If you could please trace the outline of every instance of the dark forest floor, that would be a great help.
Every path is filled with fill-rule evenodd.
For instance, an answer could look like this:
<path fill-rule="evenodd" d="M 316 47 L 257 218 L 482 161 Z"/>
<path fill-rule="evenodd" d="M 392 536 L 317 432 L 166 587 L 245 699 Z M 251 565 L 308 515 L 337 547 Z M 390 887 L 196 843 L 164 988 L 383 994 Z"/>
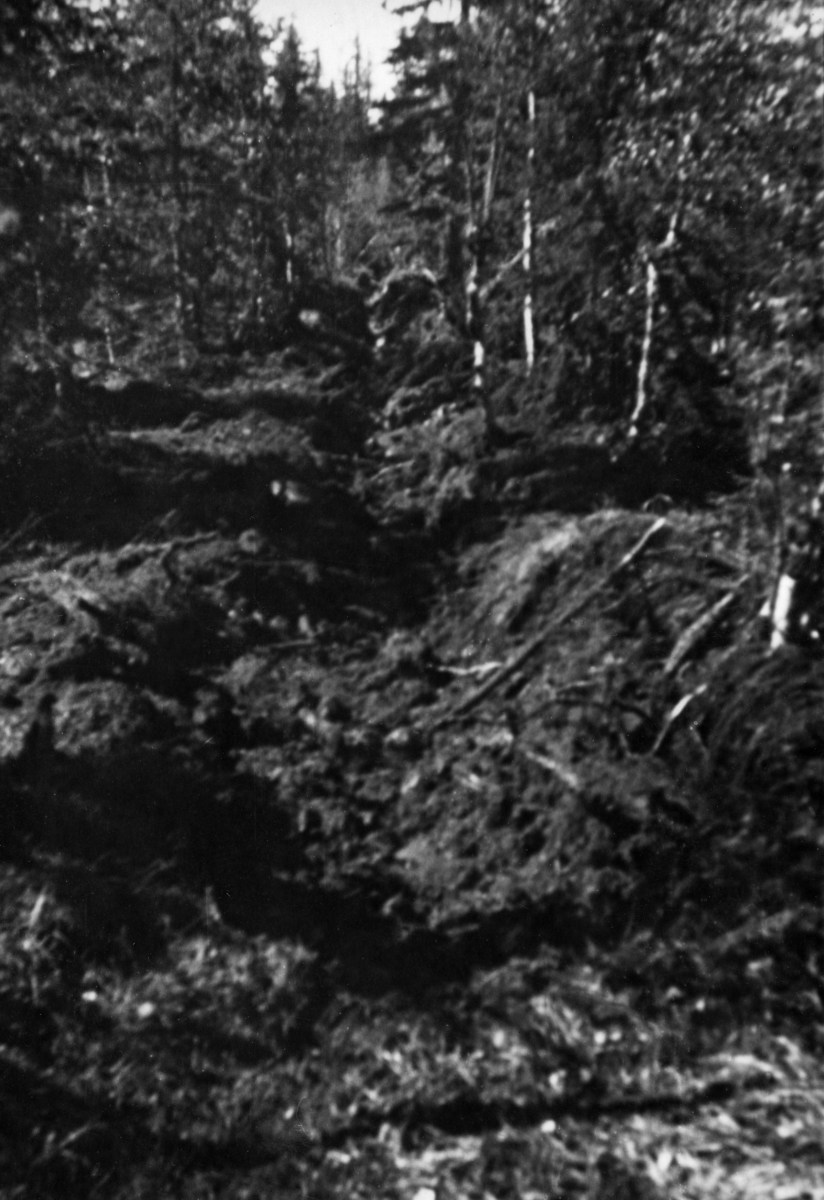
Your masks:
<path fill-rule="evenodd" d="M 367 447 L 377 419 L 354 388 L 274 362 L 221 384 L 169 391 L 141 383 L 99 395 L 76 429 L 39 439 L 14 463 L 0 555 L 0 1198 L 397 1197 L 401 1200 L 535 1200 L 552 1197 L 824 1197 L 823 1072 L 824 661 L 810 653 L 769 655 L 758 612 L 770 588 L 772 544 L 748 489 L 690 507 L 599 492 L 574 460 L 500 448 L 485 467 L 499 499 L 427 526 Z"/>

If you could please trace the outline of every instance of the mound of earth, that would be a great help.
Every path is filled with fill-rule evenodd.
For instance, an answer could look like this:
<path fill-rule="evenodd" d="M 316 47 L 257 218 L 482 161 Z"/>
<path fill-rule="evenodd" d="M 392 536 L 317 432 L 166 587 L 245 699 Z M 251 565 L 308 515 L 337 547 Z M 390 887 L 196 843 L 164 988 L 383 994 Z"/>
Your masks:
<path fill-rule="evenodd" d="M 500 488 L 496 501 L 456 537 L 403 520 L 405 475 L 393 493 L 369 388 L 359 401 L 347 382 L 273 361 L 231 381 L 174 393 L 126 388 L 121 417 L 72 444 L 63 505 L 45 504 L 52 451 L 46 446 L 11 509 L 0 574 L 0 947 L 0 1194 L 18 1197 L 400 1197 L 419 1200 L 558 1196 L 824 1196 L 821 1121 L 824 666 L 812 652 L 769 653 L 759 614 L 771 581 L 770 539 L 747 522 L 744 498 L 658 514 L 581 497 L 587 472 L 576 475 L 575 503 L 544 508 L 552 480 L 507 508 L 512 448 L 491 449 L 477 474 Z"/>

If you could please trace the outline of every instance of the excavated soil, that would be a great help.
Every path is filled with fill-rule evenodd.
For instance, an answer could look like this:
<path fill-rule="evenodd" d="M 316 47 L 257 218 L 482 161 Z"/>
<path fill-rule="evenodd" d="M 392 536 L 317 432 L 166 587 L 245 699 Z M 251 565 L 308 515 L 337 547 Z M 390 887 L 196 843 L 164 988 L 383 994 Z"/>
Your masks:
<path fill-rule="evenodd" d="M 138 383 L 90 393 L 79 434 L 21 452 L 10 483 L 0 573 L 0 1197 L 397 1197 L 406 1200 L 536 1200 L 539 1196 L 824 1197 L 821 910 L 824 845 L 824 664 L 814 652 L 769 654 L 759 614 L 773 575 L 772 544 L 745 492 L 682 509 L 667 497 L 623 507 L 589 486 L 592 455 L 549 481 L 545 461 L 520 472 L 515 504 L 508 448 L 481 464 L 487 499 L 464 509 L 462 527 L 410 517 L 409 491 L 385 495 L 378 399 L 273 361 L 219 386 L 171 390 Z"/>

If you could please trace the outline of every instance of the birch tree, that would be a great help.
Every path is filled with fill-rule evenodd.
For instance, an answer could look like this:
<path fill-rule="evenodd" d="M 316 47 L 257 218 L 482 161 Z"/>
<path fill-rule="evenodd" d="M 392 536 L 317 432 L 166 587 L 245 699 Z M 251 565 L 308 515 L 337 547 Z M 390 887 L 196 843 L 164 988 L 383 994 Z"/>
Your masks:
<path fill-rule="evenodd" d="M 531 375 L 535 365 L 534 266 L 534 198 L 537 136 L 536 73 L 537 30 L 537 0 L 530 0 L 528 19 L 528 64 L 526 88 L 526 161 L 523 209 L 523 261 L 524 283 L 523 315 L 524 337 L 524 353 L 527 376 Z"/>

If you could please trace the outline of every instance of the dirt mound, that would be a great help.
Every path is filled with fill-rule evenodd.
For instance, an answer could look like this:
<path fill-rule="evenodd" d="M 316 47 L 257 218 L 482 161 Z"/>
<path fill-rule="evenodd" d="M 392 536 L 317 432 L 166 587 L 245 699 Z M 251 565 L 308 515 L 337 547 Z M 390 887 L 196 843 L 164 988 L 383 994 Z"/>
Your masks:
<path fill-rule="evenodd" d="M 506 495 L 521 446 L 472 457 L 469 418 L 457 440 L 418 446 L 400 421 L 402 458 L 369 458 L 370 399 L 358 403 L 347 380 L 305 370 L 274 382 L 271 364 L 241 380 L 210 384 L 171 424 L 142 397 L 117 429 L 72 443 L 84 468 L 67 480 L 67 504 L 6 545 L 0 576 L 0 857 L 0 1016 L 14 1046 L 0 1051 L 0 1160 L 23 1195 L 376 1195 L 604 1195 L 604 1188 L 679 1187 L 685 1196 L 751 1194 L 750 1186 L 820 1187 L 821 1164 L 797 1157 L 817 1119 L 821 1025 L 822 668 L 815 654 L 769 654 L 758 614 L 771 578 L 770 539 L 730 501 L 688 513 L 662 498 L 663 515 L 603 503 L 603 446 Z M 750 1166 L 709 1173 L 706 1146 L 745 1147 Z M 358 410 L 361 432 L 330 435 L 348 405 Z M 557 511 L 532 511 L 546 494 L 566 497 Z M 43 497 L 46 455 L 26 497 Z M 372 448 L 383 456 L 395 436 L 387 426 Z M 12 1098 L 20 1088 L 31 1098 L 18 1120 Z M 399 410 L 432 398 L 394 395 Z M 785 1134 L 771 1136 L 778 1105 Z"/>
<path fill-rule="evenodd" d="M 580 946 L 587 938 L 609 944 L 651 931 L 687 937 L 814 901 L 822 863 L 815 828 L 820 828 L 819 664 L 769 656 L 758 620 L 763 585 L 749 558 L 730 546 L 718 517 L 671 514 L 666 521 L 615 510 L 577 521 L 535 517 L 463 558 L 464 591 L 446 603 L 398 671 L 397 691 L 407 699 L 383 709 L 388 745 L 405 764 L 399 766 L 393 814 L 397 869 L 438 926 L 486 913 L 504 930 L 497 953 L 543 944 Z M 775 845 L 767 883 L 763 870 L 766 838 Z"/>

